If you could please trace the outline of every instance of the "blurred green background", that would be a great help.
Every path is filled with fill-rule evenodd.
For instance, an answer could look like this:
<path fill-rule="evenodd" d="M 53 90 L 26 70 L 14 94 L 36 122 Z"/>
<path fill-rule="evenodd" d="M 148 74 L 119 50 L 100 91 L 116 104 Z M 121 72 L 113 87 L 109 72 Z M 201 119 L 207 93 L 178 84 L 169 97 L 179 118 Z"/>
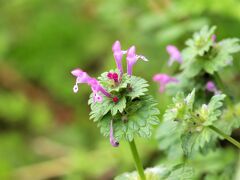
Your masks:
<path fill-rule="evenodd" d="M 112 54 L 111 47 L 115 40 L 120 40 L 124 50 L 131 45 L 136 45 L 138 53 L 143 54 L 150 60 L 148 63 L 140 62 L 134 67 L 134 74 L 147 79 L 150 83 L 150 91 L 159 101 L 159 109 L 164 110 L 169 100 L 168 96 L 158 94 L 157 87 L 151 80 L 155 73 L 163 72 L 172 74 L 177 66 L 169 69 L 166 65 L 168 58 L 165 48 L 167 44 L 175 44 L 181 49 L 184 45 L 185 39 L 204 25 L 217 25 L 217 39 L 228 37 L 239 37 L 240 27 L 240 0 L 199 0 L 195 1 L 185 0 L 140 0 L 135 1 L 125 0 L 0 0 L 0 180 L 15 179 L 100 179 L 104 180 L 111 179 L 118 174 L 135 169 L 127 143 L 121 142 L 120 148 L 112 148 L 108 139 L 101 136 L 97 127 L 88 117 L 89 109 L 87 102 L 90 91 L 87 86 L 81 86 L 78 94 L 74 94 L 72 90 L 75 80 L 69 72 L 78 66 L 93 76 L 98 76 L 102 72 L 116 67 Z M 158 145 L 154 137 L 150 140 L 137 140 L 141 156 L 146 167 L 154 166 L 164 154 L 157 149 Z M 230 70 L 225 70 L 228 78 L 224 81 L 232 82 L 240 79 L 239 69 L 240 63 L 235 61 L 236 65 Z M 239 94 L 238 89 L 231 89 Z"/>

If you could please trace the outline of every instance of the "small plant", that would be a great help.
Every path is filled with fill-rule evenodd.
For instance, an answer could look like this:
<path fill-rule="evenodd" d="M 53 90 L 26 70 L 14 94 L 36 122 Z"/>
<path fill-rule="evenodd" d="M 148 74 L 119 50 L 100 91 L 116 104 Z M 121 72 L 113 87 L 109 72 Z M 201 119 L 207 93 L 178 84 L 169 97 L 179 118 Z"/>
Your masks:
<path fill-rule="evenodd" d="M 217 179 L 230 179 L 233 175 L 233 170 L 221 168 L 218 173 L 212 174 L 206 170 L 194 169 L 194 161 L 197 162 L 199 156 L 209 154 L 220 145 L 218 140 L 224 139 L 228 141 L 240 150 L 240 143 L 231 137 L 233 130 L 240 127 L 240 114 L 239 103 L 234 102 L 230 95 L 229 91 L 223 83 L 219 74 L 224 68 L 233 64 L 233 54 L 240 51 L 239 39 L 235 38 L 225 39 L 217 43 L 217 38 L 215 34 L 216 27 L 209 28 L 205 25 L 199 32 L 195 33 L 192 38 L 186 41 L 186 48 L 180 52 L 175 46 L 171 45 L 167 47 L 167 52 L 171 55 L 168 63 L 170 67 L 176 61 L 180 67 L 180 72 L 174 76 L 161 73 L 153 76 L 153 80 L 160 84 L 160 93 L 165 92 L 174 96 L 172 103 L 168 107 L 163 116 L 163 120 L 157 132 L 157 138 L 159 141 L 160 149 L 165 150 L 169 159 L 173 158 L 181 161 L 190 166 L 200 174 L 194 176 L 200 178 L 202 173 L 207 173 L 206 178 L 211 177 Z M 185 98 L 184 93 L 189 93 Z M 218 149 L 218 153 L 223 152 Z M 227 165 L 231 167 L 232 163 Z M 175 152 L 174 157 L 172 152 Z"/>
<path fill-rule="evenodd" d="M 116 70 L 112 70 L 105 72 L 97 79 L 91 77 L 85 72 L 80 69 L 76 69 L 71 72 L 76 78 L 76 83 L 73 88 L 75 94 L 78 90 L 78 84 L 84 83 L 89 85 L 91 87 L 92 91 L 88 102 L 91 108 L 90 117 L 97 125 L 100 129 L 101 134 L 109 137 L 111 145 L 115 147 L 119 146 L 119 144 L 123 139 L 129 142 L 132 153 L 139 176 L 143 180 L 145 179 L 145 177 L 142 164 L 138 154 L 134 139 L 137 136 L 145 138 L 149 138 L 152 133 L 152 127 L 159 123 L 158 117 L 159 111 L 156 107 L 157 103 L 152 96 L 147 93 L 148 89 L 147 90 L 148 85 L 147 81 L 139 77 L 133 75 L 133 67 L 138 60 L 148 61 L 143 55 L 138 55 L 134 52 L 136 51 L 135 46 L 130 47 L 127 51 L 122 50 L 119 41 L 116 41 L 113 45 L 112 49 L 117 68 Z M 122 64 L 122 59 L 126 53 L 127 67 L 127 73 L 124 72 Z"/>

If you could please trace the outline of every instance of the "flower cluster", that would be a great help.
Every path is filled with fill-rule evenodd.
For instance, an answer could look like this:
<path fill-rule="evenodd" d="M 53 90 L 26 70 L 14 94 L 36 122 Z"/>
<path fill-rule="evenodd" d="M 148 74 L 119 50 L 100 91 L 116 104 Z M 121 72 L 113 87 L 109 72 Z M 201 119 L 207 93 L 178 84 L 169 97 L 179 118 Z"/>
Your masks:
<path fill-rule="evenodd" d="M 91 109 L 90 117 L 95 122 L 97 122 L 102 134 L 110 137 L 110 143 L 115 147 L 119 146 L 119 141 L 124 137 L 127 141 L 132 141 L 135 134 L 141 137 L 149 137 L 151 134 L 151 126 L 157 124 L 158 120 L 157 116 L 159 112 L 156 107 L 156 103 L 151 96 L 146 94 L 148 84 L 144 79 L 134 76 L 133 75 L 133 67 L 138 60 L 148 61 L 144 56 L 136 54 L 136 50 L 135 46 L 131 46 L 128 50 L 122 50 L 120 42 L 116 41 L 112 46 L 113 56 L 115 60 L 117 68 L 116 70 L 112 70 L 105 72 L 97 79 L 89 76 L 88 74 L 80 69 L 75 69 L 71 72 L 76 78 L 76 82 L 73 88 L 74 93 L 78 92 L 78 84 L 84 83 L 90 86 L 92 90 L 92 94 L 90 96 L 89 102 Z M 123 56 L 126 55 L 127 73 L 124 72 L 123 65 Z"/>
<path fill-rule="evenodd" d="M 109 72 L 107 75 L 108 78 L 114 80 L 114 82 L 118 83 L 121 78 L 122 74 L 123 76 L 123 72 L 122 59 L 124 54 L 127 54 L 127 71 L 128 75 L 132 75 L 133 65 L 138 61 L 136 60 L 141 59 L 145 61 L 148 61 L 144 56 L 136 54 L 136 50 L 135 46 L 131 46 L 127 51 L 121 50 L 121 45 L 119 41 L 116 41 L 113 45 L 112 49 L 114 57 L 117 67 L 120 72 L 120 79 L 118 74 Z M 91 86 L 91 88 L 94 94 L 94 101 L 97 102 L 101 102 L 103 97 L 99 94 L 101 93 L 106 96 L 108 97 L 112 97 L 111 94 L 106 91 L 96 79 L 91 77 L 85 72 L 78 68 L 71 71 L 72 75 L 76 77 L 76 82 L 73 88 L 73 90 L 76 94 L 78 91 L 78 84 L 85 83 Z"/>

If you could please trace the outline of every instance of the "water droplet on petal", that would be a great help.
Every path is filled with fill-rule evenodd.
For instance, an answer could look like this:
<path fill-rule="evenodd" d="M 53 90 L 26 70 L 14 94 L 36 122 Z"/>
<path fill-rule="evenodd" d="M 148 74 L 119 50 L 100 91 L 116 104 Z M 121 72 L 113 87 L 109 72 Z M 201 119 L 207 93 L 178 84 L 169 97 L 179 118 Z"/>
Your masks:
<path fill-rule="evenodd" d="M 73 89 L 74 93 L 77 93 L 78 91 L 78 85 L 74 85 Z"/>

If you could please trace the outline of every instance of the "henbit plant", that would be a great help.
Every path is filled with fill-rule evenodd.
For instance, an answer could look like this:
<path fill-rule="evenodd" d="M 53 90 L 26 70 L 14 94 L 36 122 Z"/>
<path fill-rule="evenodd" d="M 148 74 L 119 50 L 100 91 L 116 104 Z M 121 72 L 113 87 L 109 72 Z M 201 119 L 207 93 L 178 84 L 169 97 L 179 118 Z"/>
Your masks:
<path fill-rule="evenodd" d="M 169 94 L 177 94 L 173 99 L 173 104 L 169 106 L 163 116 L 163 120 L 157 132 L 157 137 L 161 149 L 166 151 L 170 159 L 174 158 L 189 164 L 201 153 L 207 154 L 217 147 L 218 138 L 225 139 L 240 149 L 240 143 L 231 137 L 233 130 L 240 127 L 240 109 L 239 103 L 235 103 L 230 97 L 228 91 L 220 78 L 219 73 L 223 68 L 232 64 L 233 58 L 233 54 L 240 51 L 239 39 L 235 38 L 227 39 L 217 42 L 214 32 L 216 27 L 209 28 L 206 26 L 201 29 L 200 32 L 194 34 L 193 38 L 186 41 L 187 46 L 181 53 L 176 47 L 170 46 L 174 50 L 169 51 L 169 47 L 166 49 L 170 56 L 169 64 L 172 64 L 172 59 L 179 63 L 182 71 L 174 77 L 164 74 L 156 74 L 152 79 L 160 84 L 160 93 L 165 91 Z M 231 176 L 232 178 L 233 171 L 229 171 L 227 180 Z M 183 92 L 187 93 L 192 92 L 185 98 Z M 214 177 L 220 180 L 220 177 L 215 174 Z M 222 106 L 225 99 L 227 106 Z M 224 167 L 221 172 L 225 172 Z M 159 78 L 159 76 L 168 78 Z M 201 173 L 206 173 L 206 170 Z M 226 95 L 222 94 L 223 91 Z"/>
<path fill-rule="evenodd" d="M 97 79 L 91 77 L 85 72 L 80 69 L 76 69 L 71 72 L 76 78 L 76 83 L 73 89 L 75 93 L 78 91 L 78 84 L 85 83 L 91 87 L 92 91 L 88 103 L 91 108 L 90 117 L 97 125 L 100 129 L 101 134 L 110 138 L 110 143 L 115 147 L 119 146 L 119 142 L 124 139 L 129 143 L 137 171 L 139 176 L 142 180 L 146 179 L 141 161 L 135 144 L 134 137 L 138 136 L 144 138 L 149 138 L 152 133 L 152 127 L 159 123 L 158 115 L 159 111 L 156 106 L 157 104 L 153 97 L 147 93 L 148 89 L 147 90 L 148 85 L 147 81 L 139 77 L 133 75 L 133 65 L 140 59 L 146 61 L 148 60 L 144 56 L 135 54 L 135 46 L 130 47 L 127 51 L 122 50 L 119 41 L 115 41 L 112 48 L 115 61 L 118 69 L 105 72 Z M 127 66 L 127 73 L 124 72 L 122 64 L 123 55 L 126 54 Z"/>
<path fill-rule="evenodd" d="M 192 154 L 195 151 L 202 151 L 206 152 L 210 148 L 215 146 L 217 138 L 224 138 L 240 149 L 240 143 L 235 140 L 228 135 L 230 130 L 240 125 L 240 121 L 239 120 L 232 122 L 228 120 L 220 118 L 223 108 L 223 104 L 222 102 L 227 95 L 222 94 L 218 94 L 213 96 L 208 104 L 203 104 L 198 107 L 195 103 L 195 89 L 185 98 L 183 93 L 178 93 L 173 99 L 173 104 L 169 106 L 164 115 L 164 121 L 167 122 L 171 121 L 172 126 L 175 130 L 175 132 L 181 140 L 181 145 L 183 149 L 184 154 L 188 156 Z M 222 128 L 227 122 L 233 126 L 230 127 Z"/>
<path fill-rule="evenodd" d="M 167 47 L 167 51 L 170 55 L 169 64 L 173 58 L 176 62 L 180 63 L 180 70 L 182 71 L 173 77 L 178 80 L 178 83 L 171 83 L 167 85 L 167 93 L 172 95 L 177 93 L 178 91 L 189 92 L 194 88 L 195 88 L 197 94 L 199 94 L 203 98 L 207 96 L 205 92 L 207 83 L 210 81 L 214 84 L 216 84 L 217 90 L 226 91 L 225 87 L 222 82 L 220 78 L 219 73 L 224 68 L 228 66 L 232 65 L 233 59 L 233 54 L 234 54 L 240 51 L 239 38 L 230 38 L 217 42 L 215 33 L 216 27 L 209 28 L 205 26 L 198 32 L 194 33 L 193 38 L 186 41 L 187 47 L 180 52 L 177 48 L 172 45 L 170 47 L 175 50 L 169 51 L 169 47 Z M 210 100 L 211 92 L 208 97 L 204 100 Z M 227 96 L 227 102 L 229 99 Z"/>

